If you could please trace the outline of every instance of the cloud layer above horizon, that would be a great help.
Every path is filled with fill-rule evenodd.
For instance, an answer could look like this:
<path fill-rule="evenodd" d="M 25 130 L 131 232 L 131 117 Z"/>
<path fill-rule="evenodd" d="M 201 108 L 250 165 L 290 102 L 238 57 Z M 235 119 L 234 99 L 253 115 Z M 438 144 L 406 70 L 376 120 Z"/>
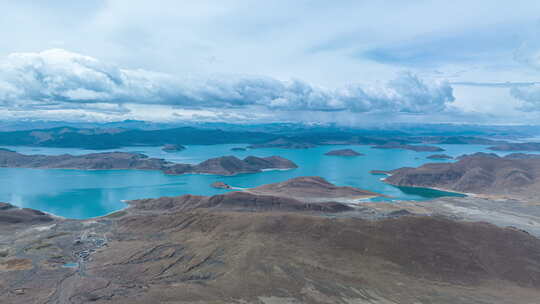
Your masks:
<path fill-rule="evenodd" d="M 313 1 L 201 0 L 196 2 L 163 0 L 158 4 L 142 0 L 110 0 L 37 2 L 29 0 L 15 1 L 0 1 L 0 10 L 7 12 L 0 20 L 3 38 L 0 42 L 0 119 L 15 119 L 27 117 L 41 119 L 108 120 L 138 119 L 163 120 L 205 120 L 271 121 L 298 120 L 313 122 L 325 121 L 358 123 L 370 120 L 493 123 L 538 123 L 540 115 L 540 1 L 518 0 L 506 3 L 488 0 L 424 1 Z"/>
<path fill-rule="evenodd" d="M 115 65 L 102 62 L 94 58 L 60 49 L 52 49 L 37 53 L 13 53 L 0 63 L 0 103 L 2 107 L 12 110 L 29 110 L 73 107 L 81 105 L 95 111 L 102 111 L 97 107 L 91 107 L 92 104 L 112 104 L 120 106 L 124 104 L 167 105 L 191 109 L 204 108 L 238 108 L 257 106 L 270 110 L 293 111 L 319 111 L 323 112 L 344 111 L 359 113 L 368 112 L 425 114 L 444 111 L 454 99 L 451 86 L 445 81 L 425 81 L 410 73 L 401 73 L 394 79 L 382 85 L 369 85 L 354 83 L 335 89 L 331 89 L 314 86 L 301 80 L 282 81 L 268 77 L 255 76 L 224 75 L 194 79 L 180 79 L 171 75 L 143 70 L 122 69 Z M 109 112 L 109 107 L 101 110 Z"/>

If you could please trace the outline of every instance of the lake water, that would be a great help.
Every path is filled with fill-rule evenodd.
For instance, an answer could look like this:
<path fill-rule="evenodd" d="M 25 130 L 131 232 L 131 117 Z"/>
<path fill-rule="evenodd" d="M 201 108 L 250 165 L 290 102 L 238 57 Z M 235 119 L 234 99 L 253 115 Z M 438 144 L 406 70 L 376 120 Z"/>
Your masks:
<path fill-rule="evenodd" d="M 250 155 L 263 156 L 279 155 L 295 162 L 300 168 L 283 171 L 269 171 L 252 174 L 244 174 L 231 177 L 192 174 L 176 176 L 170 176 L 157 171 L 123 170 L 101 171 L 92 171 L 53 169 L 22 169 L 0 168 L 0 201 L 11 203 L 20 207 L 33 208 L 65 217 L 81 219 L 100 216 L 125 208 L 124 200 L 188 194 L 209 195 L 227 192 L 226 190 L 212 188 L 210 184 L 218 180 L 237 187 L 252 187 L 280 181 L 299 176 L 322 176 L 331 182 L 341 186 L 352 186 L 385 194 L 394 199 L 423 200 L 439 196 L 452 194 L 425 189 L 405 188 L 401 189 L 381 182 L 382 176 L 373 175 L 368 172 L 375 169 L 387 170 L 408 166 L 418 166 L 427 162 L 435 162 L 425 157 L 435 153 L 400 150 L 387 150 L 373 149 L 368 146 L 322 146 L 310 149 L 298 150 L 276 149 L 272 148 L 243 151 L 231 151 L 231 147 L 238 147 L 243 145 L 188 146 L 186 150 L 175 153 L 162 152 L 160 147 L 126 147 L 114 151 L 140 152 L 152 157 L 164 158 L 172 161 L 184 163 L 197 163 L 213 157 L 232 155 L 242 158 Z M 5 147 L 25 154 L 44 154 L 53 155 L 66 153 L 75 154 L 83 154 L 95 152 L 105 152 L 76 149 L 21 147 Z M 445 154 L 456 156 L 482 151 L 487 152 L 487 146 L 469 145 L 438 145 L 446 150 Z M 347 157 L 325 156 L 324 153 L 331 150 L 350 148 L 367 155 L 356 157 Z"/>

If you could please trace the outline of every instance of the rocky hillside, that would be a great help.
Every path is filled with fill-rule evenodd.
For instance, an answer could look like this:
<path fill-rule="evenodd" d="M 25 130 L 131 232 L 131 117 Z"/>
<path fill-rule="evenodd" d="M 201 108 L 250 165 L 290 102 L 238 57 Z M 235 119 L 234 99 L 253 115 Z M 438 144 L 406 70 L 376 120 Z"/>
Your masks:
<path fill-rule="evenodd" d="M 367 220 L 353 216 L 355 211 L 328 214 L 327 210 L 306 209 L 307 204 L 294 199 L 238 192 L 214 197 L 187 196 L 130 202 L 131 207 L 106 217 L 85 221 L 57 220 L 44 226 L 19 225 L 18 231 L 0 234 L 0 294 L 6 303 L 189 303 L 356 303 L 389 304 L 442 303 L 462 304 L 503 303 L 535 303 L 540 296 L 540 240 L 524 232 L 511 228 L 501 228 L 485 223 L 469 223 L 433 216 L 402 216 L 377 220 Z M 77 268 L 62 267 L 67 262 L 77 262 Z"/>
<path fill-rule="evenodd" d="M 440 188 L 462 192 L 485 194 L 509 194 L 519 196 L 530 196 L 540 193 L 540 158 L 511 155 L 504 157 L 500 157 L 495 154 L 477 153 L 460 157 L 458 161 L 453 163 L 430 163 L 417 168 L 403 168 L 391 171 L 391 176 L 384 181 L 399 186 L 430 187 Z"/>

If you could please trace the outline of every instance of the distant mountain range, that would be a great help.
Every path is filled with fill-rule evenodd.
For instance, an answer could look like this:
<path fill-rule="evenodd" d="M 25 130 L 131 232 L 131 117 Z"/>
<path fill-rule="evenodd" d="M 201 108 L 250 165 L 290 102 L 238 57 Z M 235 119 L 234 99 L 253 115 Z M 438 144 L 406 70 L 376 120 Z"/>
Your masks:
<path fill-rule="evenodd" d="M 30 146 L 99 149 L 112 149 L 129 146 L 198 145 L 225 144 L 250 144 L 249 148 L 263 148 L 267 147 L 282 148 L 309 148 L 318 145 L 340 144 L 367 145 L 390 147 L 407 147 L 411 144 L 472 144 L 495 145 L 507 144 L 506 141 L 489 139 L 485 136 L 442 135 L 432 136 L 411 134 L 398 131 L 376 130 L 358 130 L 341 128 L 316 126 L 312 128 L 291 125 L 287 127 L 276 124 L 272 128 L 264 129 L 259 126 L 247 127 L 231 127 L 217 128 L 188 126 L 164 129 L 146 129 L 113 127 L 105 128 L 90 128 L 58 127 L 47 129 L 36 129 L 0 132 L 0 145 L 7 146 Z"/>

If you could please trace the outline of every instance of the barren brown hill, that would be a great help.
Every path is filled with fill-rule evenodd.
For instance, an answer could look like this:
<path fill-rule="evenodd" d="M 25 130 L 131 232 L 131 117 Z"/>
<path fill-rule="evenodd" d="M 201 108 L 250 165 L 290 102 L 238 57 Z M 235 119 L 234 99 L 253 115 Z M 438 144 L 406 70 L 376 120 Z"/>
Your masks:
<path fill-rule="evenodd" d="M 500 157 L 494 154 L 477 153 L 460 157 L 458 161 L 453 163 L 430 163 L 417 168 L 403 168 L 391 171 L 391 176 L 384 180 L 388 183 L 399 186 L 428 187 L 439 188 L 462 192 L 484 194 L 499 194 L 512 195 L 520 197 L 531 197 L 540 193 L 540 159 L 533 157 L 514 156 Z"/>
<path fill-rule="evenodd" d="M 211 196 L 204 196 L 186 195 L 175 197 L 165 197 L 154 199 L 149 199 L 137 200 L 129 202 L 135 209 L 146 210 L 164 210 L 175 211 L 199 209 L 227 210 L 260 212 L 277 211 L 302 211 L 327 212 L 331 213 L 349 211 L 353 210 L 353 208 L 338 202 L 333 202 L 328 199 L 324 201 L 313 203 L 290 197 L 256 194 L 248 192 L 241 191 Z"/>
<path fill-rule="evenodd" d="M 258 204 L 297 205 L 284 197 L 273 201 L 254 194 L 239 192 L 205 199 L 195 196 L 184 196 L 179 199 L 142 200 L 131 203 L 132 207 L 107 217 L 84 221 L 55 220 L 53 224 L 39 229 L 22 225 L 16 233 L 0 234 L 1 251 L 0 264 L 0 297 L 7 303 L 174 303 L 370 303 L 375 304 L 454 303 L 534 303 L 540 296 L 540 240 L 524 232 L 509 228 L 501 228 L 485 223 L 466 223 L 438 217 L 424 217 L 408 216 L 375 221 L 351 217 L 328 217 L 323 213 L 284 209 L 256 208 L 251 211 L 243 207 Z M 78 268 L 64 268 L 63 263 L 77 261 Z"/>
<path fill-rule="evenodd" d="M 41 212 L 37 210 L 24 208 L 19 208 L 7 203 L 0 202 L 0 226 L 19 224 L 31 225 L 34 224 L 41 224 L 53 221 L 53 217 L 45 213 Z M 2 228 L 5 229 L 5 227 Z"/>
<path fill-rule="evenodd" d="M 137 153 L 116 152 L 85 154 L 87 155 L 71 155 L 67 154 L 61 155 L 27 155 L 7 150 L 0 150 L 0 167 L 25 168 L 54 168 L 90 170 L 95 169 L 139 169 L 160 170 L 170 163 L 162 159 L 150 158 L 145 155 Z"/>

